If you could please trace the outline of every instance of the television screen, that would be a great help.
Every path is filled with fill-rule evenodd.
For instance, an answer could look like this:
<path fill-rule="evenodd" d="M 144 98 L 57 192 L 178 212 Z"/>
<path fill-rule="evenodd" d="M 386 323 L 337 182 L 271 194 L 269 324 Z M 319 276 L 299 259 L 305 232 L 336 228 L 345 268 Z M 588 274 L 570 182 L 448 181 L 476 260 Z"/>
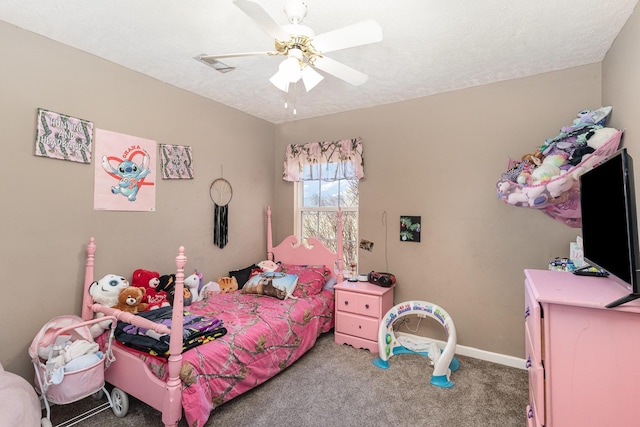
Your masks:
<path fill-rule="evenodd" d="M 638 293 L 638 283 L 636 268 L 638 264 L 638 249 L 636 211 L 632 158 L 627 152 L 626 148 L 622 148 L 595 167 L 580 177 L 580 196 L 582 223 L 582 233 L 585 261 L 628 289 L 631 294 L 607 305 L 607 307 L 613 307 L 640 297 Z"/>

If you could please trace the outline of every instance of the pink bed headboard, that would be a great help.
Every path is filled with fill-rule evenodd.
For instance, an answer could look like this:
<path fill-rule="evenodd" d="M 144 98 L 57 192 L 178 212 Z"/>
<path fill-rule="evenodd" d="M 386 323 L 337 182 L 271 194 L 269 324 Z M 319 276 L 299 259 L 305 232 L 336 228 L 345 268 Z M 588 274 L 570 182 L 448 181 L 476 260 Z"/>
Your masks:
<path fill-rule="evenodd" d="M 337 235 L 337 253 L 330 250 L 317 238 L 311 237 L 307 239 L 309 247 L 302 244 L 295 235 L 288 236 L 278 245 L 274 247 L 272 237 L 271 210 L 269 206 L 267 209 L 267 251 L 268 259 L 277 262 L 281 262 L 291 264 L 305 264 L 324 265 L 332 271 L 332 276 L 335 276 L 338 282 L 343 281 L 343 254 L 342 231 L 342 211 L 338 210 Z"/>

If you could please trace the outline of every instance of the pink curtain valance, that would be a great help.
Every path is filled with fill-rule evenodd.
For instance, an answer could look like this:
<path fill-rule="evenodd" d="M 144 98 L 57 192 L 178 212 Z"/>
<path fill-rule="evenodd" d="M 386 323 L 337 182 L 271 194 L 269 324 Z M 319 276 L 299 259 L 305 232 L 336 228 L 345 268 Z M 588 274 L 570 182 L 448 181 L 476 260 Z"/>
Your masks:
<path fill-rule="evenodd" d="M 288 146 L 285 154 L 283 180 L 296 182 L 302 180 L 321 179 L 325 181 L 333 181 L 341 179 L 364 179 L 363 147 L 361 138 L 327 142 L 318 142 L 303 144 L 292 144 Z"/>

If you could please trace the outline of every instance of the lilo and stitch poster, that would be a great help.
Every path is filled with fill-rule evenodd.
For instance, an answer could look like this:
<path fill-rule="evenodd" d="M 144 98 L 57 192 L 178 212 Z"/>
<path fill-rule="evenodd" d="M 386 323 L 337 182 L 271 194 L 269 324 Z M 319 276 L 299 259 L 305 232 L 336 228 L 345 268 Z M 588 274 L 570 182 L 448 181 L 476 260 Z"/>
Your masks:
<path fill-rule="evenodd" d="M 94 210 L 141 211 L 155 211 L 156 152 L 156 141 L 99 129 L 95 130 L 95 161 Z"/>

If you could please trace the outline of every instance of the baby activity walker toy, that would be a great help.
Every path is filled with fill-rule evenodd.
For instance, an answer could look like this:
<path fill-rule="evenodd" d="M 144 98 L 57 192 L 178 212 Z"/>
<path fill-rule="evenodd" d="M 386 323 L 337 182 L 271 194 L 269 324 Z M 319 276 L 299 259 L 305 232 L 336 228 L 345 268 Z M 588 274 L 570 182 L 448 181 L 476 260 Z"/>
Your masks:
<path fill-rule="evenodd" d="M 450 373 L 459 369 L 459 362 L 454 355 L 457 343 L 455 327 L 452 319 L 444 309 L 432 303 L 423 301 L 409 301 L 395 305 L 384 316 L 379 327 L 378 337 L 379 353 L 378 357 L 373 360 L 374 365 L 386 370 L 389 366 L 388 360 L 392 355 L 403 354 L 418 354 L 430 358 L 434 368 L 433 374 L 430 383 L 438 387 L 449 388 L 455 384 L 449 380 Z M 436 320 L 444 327 L 448 338 L 446 344 L 442 350 L 435 341 L 408 333 L 394 331 L 393 326 L 394 322 L 401 318 L 410 315 L 416 315 L 422 318 L 428 317 Z"/>

